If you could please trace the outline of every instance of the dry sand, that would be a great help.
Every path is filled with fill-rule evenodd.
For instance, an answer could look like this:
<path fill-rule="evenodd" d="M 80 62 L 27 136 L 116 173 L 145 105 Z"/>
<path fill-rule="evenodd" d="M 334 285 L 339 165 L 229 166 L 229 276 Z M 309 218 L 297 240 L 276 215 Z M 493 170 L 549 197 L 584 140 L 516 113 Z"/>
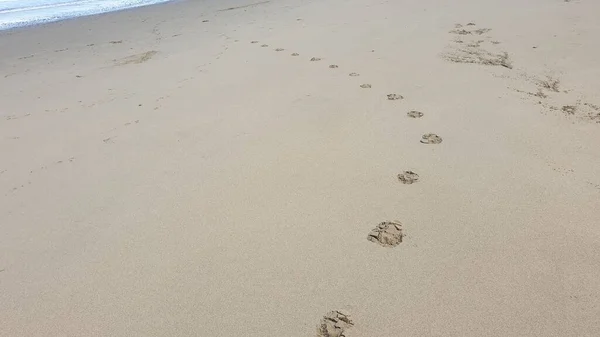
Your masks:
<path fill-rule="evenodd" d="M 0 33 L 0 336 L 316 336 L 336 336 L 600 336 L 600 72 L 600 2 L 588 0 L 481 0 L 323 1 L 283 0 L 252 3 L 248 1 L 186 1 Z M 406 170 L 418 175 L 418 181 L 405 185 L 397 179 Z M 368 234 L 386 220 L 394 232 Z M 437 134 L 442 142 L 422 141 L 425 134 Z M 412 110 L 424 113 L 419 119 L 406 116 Z M 390 242 L 379 245 L 375 237 L 381 234 Z M 404 99 L 388 100 L 387 94 L 401 95 Z"/>

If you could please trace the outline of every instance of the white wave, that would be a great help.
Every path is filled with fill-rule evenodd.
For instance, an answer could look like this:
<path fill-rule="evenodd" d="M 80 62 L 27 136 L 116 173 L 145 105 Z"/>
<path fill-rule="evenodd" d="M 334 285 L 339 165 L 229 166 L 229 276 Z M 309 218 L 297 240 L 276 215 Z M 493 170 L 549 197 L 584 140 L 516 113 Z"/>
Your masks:
<path fill-rule="evenodd" d="M 36 24 L 51 22 L 71 18 L 102 13 L 130 8 L 145 6 L 170 1 L 168 0 L 0 0 L 0 30 Z"/>

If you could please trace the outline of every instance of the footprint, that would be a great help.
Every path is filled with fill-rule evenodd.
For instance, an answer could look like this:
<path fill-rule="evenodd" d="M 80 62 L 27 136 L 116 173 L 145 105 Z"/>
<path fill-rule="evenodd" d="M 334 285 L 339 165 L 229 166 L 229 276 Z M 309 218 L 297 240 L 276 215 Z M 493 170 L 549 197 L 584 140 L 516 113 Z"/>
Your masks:
<path fill-rule="evenodd" d="M 388 100 L 400 100 L 404 98 L 402 95 L 396 94 L 388 94 L 387 97 Z"/>
<path fill-rule="evenodd" d="M 338 68 L 338 65 L 332 64 L 333 65 L 329 65 L 329 68 L 333 69 Z"/>
<path fill-rule="evenodd" d="M 369 88 L 373 87 L 369 84 L 363 84 L 359 86 L 362 88 Z"/>
<path fill-rule="evenodd" d="M 414 111 L 409 111 L 407 114 L 408 117 L 415 118 L 421 118 L 424 114 L 421 112 L 413 110 Z"/>
<path fill-rule="evenodd" d="M 291 56 L 299 56 L 299 53 L 292 53 Z"/>
<path fill-rule="evenodd" d="M 315 61 L 319 61 L 322 59 L 320 58 L 314 57 L 309 60 L 314 62 Z"/>
<path fill-rule="evenodd" d="M 486 33 L 492 30 L 493 29 L 485 28 L 481 28 L 483 29 L 478 29 L 473 31 L 474 34 L 481 35 Z"/>
<path fill-rule="evenodd" d="M 284 49 L 282 48 L 279 48 L 275 49 L 275 51 L 280 52 L 280 51 L 284 51 Z"/>
<path fill-rule="evenodd" d="M 382 222 L 375 227 L 369 234 L 367 239 L 372 242 L 377 243 L 385 247 L 394 247 L 400 244 L 403 238 L 402 225 L 400 222 Z"/>
<path fill-rule="evenodd" d="M 251 41 L 251 44 L 255 44 L 259 42 L 260 41 Z"/>
<path fill-rule="evenodd" d="M 317 337 L 343 337 L 346 330 L 354 326 L 354 324 L 350 317 L 348 313 L 341 311 L 331 311 L 321 319 L 320 323 L 317 327 Z"/>
<path fill-rule="evenodd" d="M 260 46 L 262 47 L 268 47 L 268 45 L 267 44 L 263 44 L 263 45 Z"/>
<path fill-rule="evenodd" d="M 442 138 L 439 136 L 435 134 L 431 133 L 427 134 L 424 134 L 420 142 L 424 144 L 439 144 L 442 142 Z"/>
<path fill-rule="evenodd" d="M 419 175 L 416 173 L 412 171 L 404 171 L 403 173 L 399 174 L 398 175 L 398 180 L 404 184 L 412 184 L 418 181 L 419 181 Z"/>
<path fill-rule="evenodd" d="M 353 72 L 349 74 L 349 76 L 354 77 L 360 76 L 360 74 Z"/>

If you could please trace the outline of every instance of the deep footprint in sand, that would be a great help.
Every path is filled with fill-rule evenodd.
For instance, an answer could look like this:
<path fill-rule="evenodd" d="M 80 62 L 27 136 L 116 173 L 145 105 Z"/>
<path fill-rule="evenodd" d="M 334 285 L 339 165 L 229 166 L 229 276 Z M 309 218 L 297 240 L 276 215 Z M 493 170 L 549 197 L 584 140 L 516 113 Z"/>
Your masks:
<path fill-rule="evenodd" d="M 387 97 L 388 100 L 400 100 L 404 98 L 402 95 L 396 94 L 388 94 Z"/>
<path fill-rule="evenodd" d="M 402 231 L 402 224 L 399 222 L 391 222 L 383 222 L 377 225 L 369 234 L 367 239 L 372 242 L 377 243 L 385 247 L 395 247 L 401 243 L 404 235 Z"/>
<path fill-rule="evenodd" d="M 360 76 L 360 74 L 353 72 L 354 73 L 350 73 L 349 76 L 354 77 Z"/>
<path fill-rule="evenodd" d="M 350 317 L 348 313 L 341 311 L 331 311 L 326 315 L 322 318 L 317 328 L 317 337 L 345 337 L 345 331 L 354 326 L 354 324 Z"/>
<path fill-rule="evenodd" d="M 310 59 L 310 61 L 315 62 L 315 61 L 319 61 L 322 59 L 320 58 L 314 57 Z"/>
<path fill-rule="evenodd" d="M 442 142 L 442 138 L 439 136 L 435 134 L 431 133 L 427 134 L 424 134 L 420 142 L 424 144 L 439 144 Z"/>
<path fill-rule="evenodd" d="M 371 88 L 373 87 L 369 84 L 363 84 L 359 86 L 362 88 Z"/>
<path fill-rule="evenodd" d="M 411 118 L 419 118 L 423 117 L 424 114 L 422 112 L 413 110 L 414 111 L 411 111 L 407 112 L 407 116 Z"/>
<path fill-rule="evenodd" d="M 420 180 L 419 179 L 419 175 L 416 173 L 412 171 L 404 171 L 403 173 L 399 174 L 398 175 L 398 180 L 404 184 L 411 184 L 415 183 Z"/>

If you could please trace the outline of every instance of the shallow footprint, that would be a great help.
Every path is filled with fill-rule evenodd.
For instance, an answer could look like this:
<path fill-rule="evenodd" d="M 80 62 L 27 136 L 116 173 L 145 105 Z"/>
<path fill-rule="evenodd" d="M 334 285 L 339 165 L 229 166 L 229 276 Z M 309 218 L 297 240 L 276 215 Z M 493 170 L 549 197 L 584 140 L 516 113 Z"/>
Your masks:
<path fill-rule="evenodd" d="M 322 59 L 320 58 L 314 57 L 309 60 L 314 62 L 315 61 L 319 61 Z"/>
<path fill-rule="evenodd" d="M 439 144 L 442 142 L 442 138 L 439 136 L 435 134 L 431 133 L 427 134 L 424 134 L 420 142 L 424 144 Z"/>
<path fill-rule="evenodd" d="M 369 88 L 373 87 L 369 84 L 363 84 L 359 86 L 362 88 Z"/>
<path fill-rule="evenodd" d="M 263 45 L 260 46 L 262 47 L 268 47 L 268 45 L 267 44 L 263 44 Z"/>
<path fill-rule="evenodd" d="M 291 56 L 299 56 L 299 53 L 292 53 Z"/>
<path fill-rule="evenodd" d="M 404 98 L 402 95 L 396 94 L 388 94 L 387 97 L 388 100 L 400 100 Z"/>
<path fill-rule="evenodd" d="M 347 329 L 351 328 L 354 324 L 351 319 L 349 314 L 342 311 L 331 311 L 321 319 L 320 323 L 317 327 L 317 337 L 341 337 L 345 336 L 344 333 Z"/>
<path fill-rule="evenodd" d="M 333 69 L 338 68 L 338 65 L 331 64 L 333 65 L 329 65 L 329 68 Z"/>
<path fill-rule="evenodd" d="M 418 181 L 419 181 L 419 175 L 416 173 L 412 171 L 404 171 L 403 173 L 399 174 L 398 175 L 398 180 L 404 184 L 412 184 Z"/>
<path fill-rule="evenodd" d="M 403 236 L 402 228 L 402 224 L 398 222 L 382 222 L 375 227 L 369 234 L 367 239 L 372 242 L 377 243 L 385 247 L 394 247 L 402 243 Z"/>
<path fill-rule="evenodd" d="M 349 76 L 354 77 L 360 76 L 360 74 L 353 72 L 354 73 L 350 73 Z"/>
<path fill-rule="evenodd" d="M 251 41 L 251 44 L 255 44 L 259 42 L 257 41 Z"/>
<path fill-rule="evenodd" d="M 282 48 L 279 48 L 275 49 L 275 51 L 280 52 L 280 51 L 284 51 L 284 49 Z"/>
<path fill-rule="evenodd" d="M 414 111 L 409 111 L 407 114 L 408 117 L 415 118 L 421 118 L 424 114 L 421 112 L 413 110 Z"/>

